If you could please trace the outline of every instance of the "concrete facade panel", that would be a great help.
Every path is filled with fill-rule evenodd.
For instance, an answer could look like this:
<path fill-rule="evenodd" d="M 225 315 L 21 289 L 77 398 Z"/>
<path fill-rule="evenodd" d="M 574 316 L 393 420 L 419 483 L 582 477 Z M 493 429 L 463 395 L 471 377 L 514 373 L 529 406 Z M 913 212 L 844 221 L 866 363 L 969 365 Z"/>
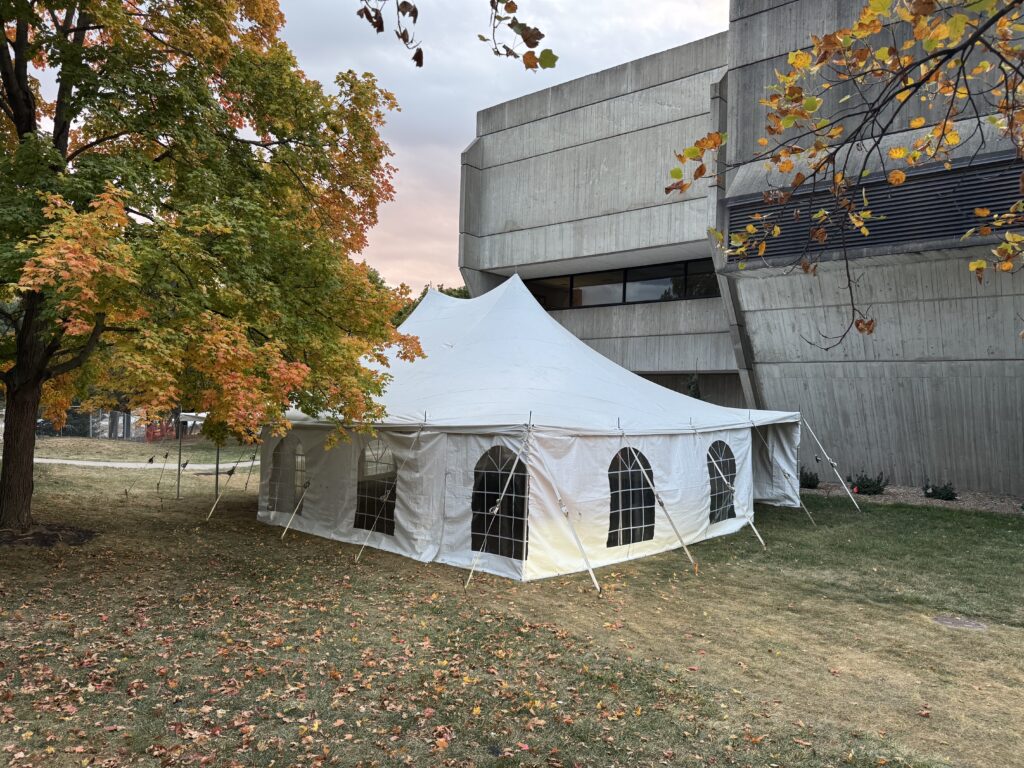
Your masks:
<path fill-rule="evenodd" d="M 492 107 L 478 113 L 477 135 L 481 136 L 623 95 L 665 83 L 727 64 L 727 33 L 723 33 L 627 63 Z"/>
<path fill-rule="evenodd" d="M 664 194 L 665 185 L 671 181 L 667 173 L 675 163 L 673 151 L 682 149 L 708 132 L 708 121 L 698 117 L 670 123 L 481 170 L 470 185 L 469 192 L 476 199 L 465 229 L 467 233 L 480 237 L 616 214 L 626 211 L 670 205 L 681 198 Z M 706 195 L 707 181 L 700 181 L 681 199 L 696 199 Z M 478 144 L 491 142 L 489 137 Z"/>
<path fill-rule="evenodd" d="M 1021 438 L 1021 426 L 1024 422 L 1024 362 L 855 362 L 760 364 L 756 367 L 759 385 L 769 406 L 801 411 L 845 476 L 863 470 L 874 475 L 883 471 L 898 485 L 923 485 L 925 481 L 953 483 L 958 489 L 977 489 L 1024 496 L 1024 476 L 1017 470 L 1024 461 L 1024 442 Z M 807 434 L 801 446 L 801 463 L 815 469 L 823 480 L 835 479 L 826 463 L 815 464 L 815 455 L 820 455 Z"/>
<path fill-rule="evenodd" d="M 722 303 L 717 299 L 702 299 L 689 301 L 640 304 L 607 307 L 583 308 L 551 312 L 551 316 L 579 338 L 606 338 L 621 337 L 628 338 L 644 335 L 653 336 L 728 332 L 728 325 Z"/>
<path fill-rule="evenodd" d="M 713 70 L 555 115 L 490 134 L 478 141 L 463 157 L 463 162 L 483 169 L 635 132 L 655 126 L 707 115 L 709 89 L 725 72 L 724 67 Z"/>
<path fill-rule="evenodd" d="M 559 260 L 563 272 L 572 259 L 603 254 L 624 252 L 669 245 L 696 243 L 706 252 L 707 199 L 700 198 L 693 200 L 679 200 L 654 207 L 617 213 L 565 223 L 559 223 L 479 238 L 464 234 L 460 250 L 463 266 L 481 270 L 510 270 L 519 265 Z"/>
<path fill-rule="evenodd" d="M 966 268 L 967 254 L 954 251 L 919 260 L 909 255 L 903 263 L 883 265 L 853 262 L 857 306 L 878 323 L 872 336 L 852 332 L 842 344 L 831 350 L 825 337 L 839 334 L 848 325 L 851 310 L 843 263 L 820 264 L 816 277 L 801 274 L 766 276 L 735 281 L 757 363 L 836 361 L 1017 361 L 1024 366 L 1024 344 L 1014 331 L 1016 318 L 1024 316 L 1024 282 L 1017 276 L 989 275 L 981 285 Z"/>
<path fill-rule="evenodd" d="M 584 339 L 589 346 L 620 365 L 636 372 L 681 372 L 688 371 L 723 372 L 735 370 L 735 360 L 728 332 L 713 334 L 654 336 L 645 336 L 630 338 Z"/>

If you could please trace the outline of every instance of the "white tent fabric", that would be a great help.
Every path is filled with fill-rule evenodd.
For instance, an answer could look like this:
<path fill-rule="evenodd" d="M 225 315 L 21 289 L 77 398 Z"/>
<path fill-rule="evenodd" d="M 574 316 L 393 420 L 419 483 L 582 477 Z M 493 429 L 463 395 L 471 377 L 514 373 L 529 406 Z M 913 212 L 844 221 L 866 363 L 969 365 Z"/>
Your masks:
<path fill-rule="evenodd" d="M 337 427 L 328 419 L 289 413 L 294 428 L 283 439 L 266 434 L 261 462 L 260 520 L 285 525 L 302 498 L 291 526 L 308 533 L 523 580 L 569 573 L 648 555 L 738 530 L 753 519 L 753 502 L 758 499 L 785 506 L 799 506 L 797 459 L 799 413 L 725 408 L 687 397 L 624 370 L 580 341 L 544 312 L 517 276 L 482 297 L 463 301 L 430 291 L 401 329 L 419 338 L 427 357 L 410 363 L 392 358 L 390 383 L 382 400 L 388 413 L 371 434 L 358 430 L 329 451 L 324 444 Z"/>

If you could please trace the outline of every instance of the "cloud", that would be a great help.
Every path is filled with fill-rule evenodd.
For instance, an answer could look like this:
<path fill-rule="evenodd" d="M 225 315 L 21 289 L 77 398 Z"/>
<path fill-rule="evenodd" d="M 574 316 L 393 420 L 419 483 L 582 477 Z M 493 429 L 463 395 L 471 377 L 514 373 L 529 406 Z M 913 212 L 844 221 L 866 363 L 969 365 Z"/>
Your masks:
<path fill-rule="evenodd" d="M 668 0 L 640 5 L 606 0 L 518 0 L 520 17 L 540 27 L 547 36 L 541 47 L 551 47 L 561 57 L 556 70 L 540 73 L 525 72 L 520 63 L 493 56 L 476 35 L 487 31 L 488 0 L 434 0 L 422 3 L 417 33 L 425 51 L 425 67 L 418 70 L 389 30 L 378 36 L 355 14 L 358 4 L 352 0 L 282 0 L 287 20 L 284 35 L 307 74 L 330 86 L 337 72 L 349 69 L 375 72 L 382 86 L 396 93 L 402 110 L 391 117 L 383 133 L 395 151 L 397 200 L 384 207 L 364 257 L 393 284 L 404 282 L 417 289 L 426 283 L 462 284 L 457 265 L 460 155 L 475 135 L 475 113 L 488 106 L 713 34 L 728 27 L 727 0 Z"/>

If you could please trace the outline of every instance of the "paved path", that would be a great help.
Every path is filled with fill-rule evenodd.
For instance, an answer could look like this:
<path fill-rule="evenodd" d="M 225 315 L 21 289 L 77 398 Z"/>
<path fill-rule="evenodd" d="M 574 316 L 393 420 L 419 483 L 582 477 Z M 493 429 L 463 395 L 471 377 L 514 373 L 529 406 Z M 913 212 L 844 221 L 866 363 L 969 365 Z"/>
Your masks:
<path fill-rule="evenodd" d="M 162 460 L 151 463 L 145 462 L 117 461 L 87 460 L 35 457 L 34 462 L 40 464 L 53 464 L 101 468 L 136 469 L 160 469 L 164 467 Z M 186 470 L 215 471 L 217 466 L 213 463 L 193 463 L 189 462 Z M 235 462 L 221 462 L 220 467 L 221 471 L 226 472 Z M 176 462 L 168 461 L 167 468 L 174 470 Z M 240 468 L 250 462 L 244 461 L 239 464 Z"/>

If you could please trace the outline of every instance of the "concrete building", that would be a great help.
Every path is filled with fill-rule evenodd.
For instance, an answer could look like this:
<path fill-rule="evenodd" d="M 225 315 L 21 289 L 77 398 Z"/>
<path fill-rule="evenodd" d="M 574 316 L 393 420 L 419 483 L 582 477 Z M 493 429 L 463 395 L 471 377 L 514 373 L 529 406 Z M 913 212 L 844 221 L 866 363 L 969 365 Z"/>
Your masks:
<path fill-rule="evenodd" d="M 988 276 L 980 285 L 965 267 L 973 249 L 986 254 L 989 246 L 961 242 L 977 205 L 999 210 L 1018 197 L 1022 164 L 991 140 L 970 165 L 923 175 L 900 188 L 873 187 L 873 207 L 889 216 L 853 254 L 858 306 L 869 307 L 879 326 L 872 336 L 853 334 L 830 351 L 808 341 L 841 330 L 849 313 L 845 262 L 825 252 L 814 277 L 775 266 L 802 243 L 779 241 L 777 262 L 748 263 L 743 271 L 710 246 L 707 228 L 729 229 L 759 210 L 767 181 L 759 163 L 741 164 L 755 153 L 764 121 L 758 100 L 789 52 L 807 44 L 808 38 L 851 23 L 861 5 L 843 0 L 731 0 L 729 31 L 495 106 L 478 114 L 476 139 L 463 155 L 459 263 L 468 287 L 477 295 L 517 272 L 557 320 L 608 358 L 671 388 L 725 405 L 802 411 L 845 472 L 884 472 L 901 485 L 951 481 L 959 488 L 1024 495 L 1024 344 L 1016 333 L 1024 326 L 1024 276 Z M 730 172 L 722 185 L 700 181 L 680 197 L 663 193 L 674 153 L 712 130 L 728 130 Z M 805 439 L 801 459 L 812 466 L 817 452 Z"/>

